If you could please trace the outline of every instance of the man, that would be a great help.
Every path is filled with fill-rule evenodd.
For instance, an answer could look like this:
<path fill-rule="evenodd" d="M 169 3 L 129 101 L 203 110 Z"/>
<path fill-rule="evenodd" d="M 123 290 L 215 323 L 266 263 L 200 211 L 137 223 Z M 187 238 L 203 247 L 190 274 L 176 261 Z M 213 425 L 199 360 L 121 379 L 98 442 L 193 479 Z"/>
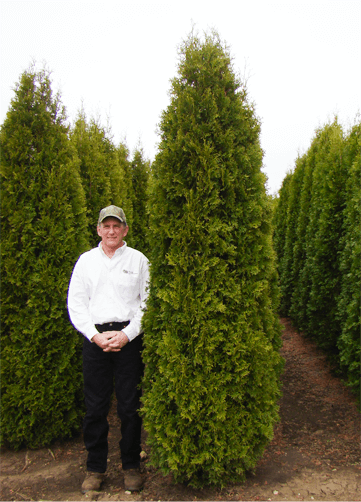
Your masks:
<path fill-rule="evenodd" d="M 83 350 L 83 367 L 86 414 L 84 421 L 84 442 L 88 452 L 87 465 L 87 474 L 82 486 L 82 492 L 99 489 L 104 479 L 107 465 L 108 442 L 107 438 L 109 426 L 107 419 L 114 382 L 117 401 L 117 409 L 121 422 L 121 434 L 120 449 L 126 490 L 139 490 L 142 486 L 142 478 L 140 472 L 140 453 L 141 419 L 138 413 L 140 405 L 140 391 L 139 386 L 143 371 L 141 355 L 142 345 L 142 334 L 141 321 L 147 296 L 147 287 L 149 280 L 149 266 L 147 258 L 140 252 L 127 246 L 124 240 L 129 230 L 123 210 L 117 206 L 111 205 L 100 211 L 97 229 L 98 234 L 101 238 L 99 246 L 81 255 L 74 268 L 70 282 L 68 296 L 68 309 L 71 321 L 75 328 L 84 335 Z"/>

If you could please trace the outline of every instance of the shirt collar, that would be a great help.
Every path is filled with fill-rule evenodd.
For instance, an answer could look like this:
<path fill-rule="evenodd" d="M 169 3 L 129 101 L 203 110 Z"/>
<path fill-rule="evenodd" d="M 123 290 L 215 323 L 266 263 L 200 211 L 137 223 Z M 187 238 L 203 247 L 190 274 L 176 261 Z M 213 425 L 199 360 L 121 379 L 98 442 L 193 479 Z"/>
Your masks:
<path fill-rule="evenodd" d="M 111 259 L 117 256 L 119 256 L 124 252 L 127 245 L 126 241 L 123 241 L 123 245 L 115 251 L 115 252 L 112 258 L 109 258 L 105 253 L 102 247 L 102 242 L 100 241 L 98 245 L 99 248 L 103 256 L 104 256 L 109 259 Z"/>

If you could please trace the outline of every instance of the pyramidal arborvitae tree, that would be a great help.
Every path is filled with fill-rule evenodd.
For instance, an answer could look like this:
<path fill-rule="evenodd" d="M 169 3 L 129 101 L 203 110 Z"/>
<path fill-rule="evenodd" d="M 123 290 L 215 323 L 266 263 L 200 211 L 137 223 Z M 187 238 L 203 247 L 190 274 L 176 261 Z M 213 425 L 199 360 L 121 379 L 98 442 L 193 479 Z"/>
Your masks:
<path fill-rule="evenodd" d="M 81 252 L 88 248 L 84 195 L 78 171 L 78 158 L 69 141 L 64 109 L 58 95 L 53 95 L 49 71 L 30 68 L 21 77 L 0 132 L 1 150 L 1 347 L 1 425 L 2 443 L 17 448 L 21 446 L 38 447 L 47 444 L 55 438 L 66 437 L 81 427 L 82 413 L 81 341 L 69 323 L 66 306 L 68 283 L 74 263 Z"/>
<path fill-rule="evenodd" d="M 361 122 L 353 127 L 346 139 L 343 154 L 343 161 L 347 170 L 346 195 L 346 203 L 343 218 L 343 227 L 342 250 L 340 260 L 340 268 L 342 275 L 341 290 L 338 299 L 338 315 L 342 330 L 337 342 L 340 355 L 340 365 L 347 375 L 348 384 L 360 399 L 360 339 L 361 319 L 360 315 L 361 293 L 360 289 L 361 279 L 361 158 Z"/>
<path fill-rule="evenodd" d="M 271 236 L 271 205 L 265 190 L 265 176 L 261 173 L 262 153 L 259 140 L 260 126 L 246 93 L 234 73 L 229 52 L 215 32 L 202 39 L 193 34 L 181 45 L 178 74 L 172 81 L 170 96 L 172 101 L 161 117 L 159 152 L 152 167 L 150 203 L 150 237 L 151 285 L 144 321 L 145 335 L 144 422 L 151 448 L 152 463 L 164 473 L 172 473 L 175 480 L 186 482 L 195 487 L 211 484 L 220 486 L 243 479 L 246 471 L 254 467 L 273 435 L 274 424 L 278 419 L 279 377 L 282 367 L 279 323 L 275 312 L 278 307 L 278 294 Z"/>
<path fill-rule="evenodd" d="M 291 306 L 289 313 L 299 329 L 304 330 L 318 342 L 320 346 L 329 351 L 336 351 L 337 340 L 340 327 L 337 316 L 337 298 L 340 292 L 341 275 L 340 270 L 340 253 L 342 248 L 341 243 L 343 232 L 343 210 L 345 203 L 346 172 L 342 162 L 343 138 L 342 129 L 336 120 L 331 124 L 326 124 L 323 128 L 318 130 L 307 155 L 304 185 L 301 194 L 301 202 L 299 210 L 297 237 L 295 244 L 300 242 L 300 237 L 304 242 L 303 262 L 301 266 L 299 253 L 294 253 L 298 263 L 294 262 L 294 267 L 297 272 L 293 274 L 294 285 Z M 307 204 L 305 208 L 303 194 L 305 188 L 308 192 Z M 310 168 L 312 172 L 312 184 L 310 184 Z"/>
<path fill-rule="evenodd" d="M 313 198 L 313 178 L 316 166 L 322 156 L 323 139 L 322 138 L 322 129 L 317 129 L 310 147 L 305 154 L 306 161 L 302 188 L 300 194 L 300 202 L 294 247 L 293 277 L 294 281 L 290 309 L 284 314 L 290 316 L 295 326 L 301 330 L 306 330 L 307 324 L 307 306 L 309 299 L 311 279 L 310 270 L 305 266 L 307 259 L 310 242 L 315 234 L 309 232 L 311 210 Z"/>
<path fill-rule="evenodd" d="M 347 169 L 343 161 L 344 135 L 341 125 L 335 119 L 332 124 L 327 124 L 323 130 L 319 161 L 316 164 L 313 177 L 312 197 L 310 211 L 309 238 L 306 261 L 305 268 L 310 271 L 311 284 L 309 300 L 307 306 L 307 315 L 308 319 L 307 332 L 316 339 L 319 345 L 328 350 L 337 352 L 337 342 L 341 329 L 337 314 L 337 303 L 341 288 L 342 275 L 340 269 L 340 260 L 342 248 L 344 230 L 343 221 L 343 212 L 346 202 Z"/>
<path fill-rule="evenodd" d="M 131 164 L 132 191 L 133 197 L 133 218 L 130 232 L 132 239 L 132 246 L 139 250 L 148 256 L 149 252 L 148 237 L 148 223 L 149 219 L 148 208 L 148 183 L 150 171 L 150 162 L 144 158 L 144 153 L 141 147 L 140 147 L 135 150 Z"/>
<path fill-rule="evenodd" d="M 77 119 L 71 133 L 71 139 L 77 151 L 80 161 L 80 173 L 86 199 L 87 209 L 88 227 L 92 246 L 96 246 L 99 242 L 99 238 L 94 231 L 95 226 L 97 222 L 100 209 L 112 204 L 122 207 L 124 194 L 124 173 L 120 164 L 117 152 L 108 131 L 100 124 L 99 119 L 92 118 L 88 121 L 83 109 L 78 114 Z"/>
<path fill-rule="evenodd" d="M 284 315 L 288 315 L 291 303 L 292 295 L 294 287 L 293 267 L 294 259 L 294 251 L 297 234 L 298 215 L 300 208 L 300 199 L 299 195 L 301 191 L 303 183 L 305 164 L 305 156 L 296 158 L 296 165 L 289 188 L 289 196 L 285 238 L 283 254 L 282 258 L 279 264 L 279 273 L 281 298 L 280 303 L 281 307 L 280 312 Z"/>
<path fill-rule="evenodd" d="M 299 195 L 300 200 L 297 217 L 296 234 L 293 251 L 292 278 L 293 283 L 292 288 L 292 295 L 290 309 L 284 314 L 291 317 L 295 326 L 302 329 L 302 322 L 304 309 L 302 303 L 302 293 L 303 281 L 301 280 L 303 268 L 306 260 L 307 241 L 306 237 L 309 221 L 310 211 L 310 207 L 312 196 L 312 186 L 314 166 L 318 148 L 318 142 L 315 138 L 310 148 L 303 156 L 300 161 L 304 166 L 303 180 Z"/>
<path fill-rule="evenodd" d="M 293 174 L 292 172 L 288 172 L 283 180 L 282 185 L 279 191 L 277 201 L 274 212 L 273 221 L 274 232 L 273 235 L 273 244 L 278 260 L 278 269 L 281 260 L 284 254 L 287 228 L 287 218 L 289 202 L 290 186 Z"/>
<path fill-rule="evenodd" d="M 129 150 L 127 146 L 125 141 L 121 141 L 116 148 L 116 155 L 117 153 L 118 162 L 124 176 L 122 192 L 124 194 L 122 207 L 125 213 L 127 221 L 130 227 L 130 230 L 127 235 L 126 239 L 127 243 L 134 247 L 132 239 L 133 235 L 133 206 L 134 196 L 132 180 L 132 175 L 131 162 L 129 158 Z"/>

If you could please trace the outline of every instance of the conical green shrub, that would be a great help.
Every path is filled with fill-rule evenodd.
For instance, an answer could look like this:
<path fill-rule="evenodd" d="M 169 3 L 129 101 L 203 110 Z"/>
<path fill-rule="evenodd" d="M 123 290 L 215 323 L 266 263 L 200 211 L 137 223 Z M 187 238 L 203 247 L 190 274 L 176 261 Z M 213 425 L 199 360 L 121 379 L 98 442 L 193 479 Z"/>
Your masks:
<path fill-rule="evenodd" d="M 337 340 L 341 327 L 336 315 L 338 298 L 341 288 L 340 254 L 342 250 L 343 222 L 343 212 L 346 200 L 346 191 L 347 171 L 342 161 L 344 138 L 342 127 L 335 121 L 328 127 L 326 126 L 324 131 L 328 142 L 324 148 L 324 157 L 314 171 L 314 181 L 316 185 L 313 190 L 314 197 L 313 203 L 320 206 L 315 212 L 311 206 L 311 228 L 317 228 L 312 243 L 314 248 L 310 250 L 310 258 L 312 262 L 312 284 L 308 306 L 308 312 L 309 324 L 308 331 L 317 338 L 319 345 L 331 351 L 337 351 Z M 318 221 L 312 226 L 314 214 Z"/>
<path fill-rule="evenodd" d="M 142 252 L 147 256 L 149 255 L 148 232 L 148 223 L 149 219 L 148 208 L 148 183 L 150 172 L 150 162 L 144 158 L 144 152 L 140 146 L 133 154 L 133 159 L 130 164 L 131 172 L 132 190 L 131 190 L 133 205 L 133 218 L 130 230 L 130 234 L 132 241 L 132 246 Z"/>
<path fill-rule="evenodd" d="M 161 117 L 159 152 L 152 167 L 150 203 L 150 234 L 151 288 L 144 319 L 145 339 L 144 359 L 146 364 L 143 404 L 144 423 L 152 450 L 151 461 L 165 473 L 172 473 L 176 481 L 183 481 L 197 487 L 209 484 L 220 485 L 243 479 L 247 470 L 254 467 L 273 435 L 273 427 L 278 418 L 279 379 L 282 363 L 280 355 L 280 328 L 276 313 L 278 306 L 278 291 L 271 237 L 271 205 L 265 191 L 265 177 L 262 173 L 262 152 L 259 141 L 260 127 L 253 108 L 234 73 L 229 52 L 215 33 L 202 40 L 192 34 L 181 46 L 178 74 L 173 80 L 170 95 L 172 101 Z"/>
<path fill-rule="evenodd" d="M 306 314 L 305 314 L 307 302 L 305 298 L 308 298 L 307 293 L 307 288 L 303 289 L 304 284 L 307 282 L 307 275 L 302 274 L 306 258 L 308 242 L 306 238 L 310 214 L 310 206 L 312 198 L 312 188 L 313 172 L 319 143 L 315 140 L 308 151 L 301 159 L 303 172 L 303 182 L 300 188 L 299 196 L 300 200 L 297 217 L 296 233 L 293 251 L 292 274 L 292 294 L 291 303 L 288 310 L 285 314 L 290 316 L 295 324 L 299 329 L 303 329 L 306 323 Z"/>
<path fill-rule="evenodd" d="M 361 124 L 357 124 L 352 129 L 346 140 L 343 155 L 343 161 L 347 170 L 346 199 L 343 222 L 344 230 L 340 260 L 340 268 L 342 275 L 341 290 L 338 299 L 338 316 L 342 329 L 337 342 L 340 355 L 340 364 L 347 376 L 347 382 L 360 400 L 360 340 L 361 318 L 360 311 L 361 297 L 360 293 L 361 275 L 361 156 Z"/>
<path fill-rule="evenodd" d="M 126 195 L 124 188 L 124 173 L 119 161 L 118 153 L 107 131 L 100 124 L 98 120 L 92 119 L 88 121 L 83 110 L 80 111 L 70 136 L 73 144 L 78 154 L 80 162 L 79 170 L 86 199 L 88 227 L 92 247 L 94 247 L 99 243 L 99 238 L 94 229 L 98 219 L 100 209 L 112 204 L 123 207 L 123 201 Z"/>
<path fill-rule="evenodd" d="M 296 166 L 292 178 L 290 189 L 289 205 L 287 223 L 287 227 L 285 243 L 284 256 L 280 264 L 281 303 L 284 312 L 289 312 L 294 288 L 294 271 L 293 266 L 295 258 L 295 245 L 297 238 L 297 233 L 298 217 L 300 210 L 300 205 L 301 201 L 300 194 L 303 185 L 306 161 L 305 157 L 299 157 L 296 161 Z"/>
<path fill-rule="evenodd" d="M 280 267 L 280 263 L 283 258 L 285 251 L 285 247 L 287 228 L 288 212 L 290 193 L 290 189 L 293 173 L 288 172 L 283 181 L 277 198 L 274 211 L 273 222 L 274 231 L 273 236 L 273 244 L 277 257 L 278 273 Z"/>
<path fill-rule="evenodd" d="M 78 160 L 69 140 L 64 111 L 58 96 L 53 96 L 49 74 L 45 69 L 38 72 L 31 68 L 22 74 L 0 133 L 1 149 L 1 296 L 1 425 L 2 443 L 17 448 L 23 445 L 30 447 L 41 447 L 56 438 L 69 436 L 81 427 L 83 410 L 81 360 L 81 341 L 68 320 L 66 304 L 68 284 L 73 266 L 80 253 L 88 249 L 88 241 L 84 195 L 78 171 Z"/>
<path fill-rule="evenodd" d="M 309 335 L 316 339 L 320 346 L 331 352 L 336 350 L 340 327 L 337 317 L 337 303 L 341 285 L 340 261 L 341 244 L 343 232 L 343 212 L 345 201 L 346 172 L 342 162 L 342 154 L 344 138 L 342 129 L 336 120 L 331 124 L 326 125 L 317 137 L 317 152 L 314 165 L 312 185 L 312 193 L 309 211 L 309 221 L 306 234 L 306 257 L 302 273 L 304 292 L 302 298 L 307 299 L 302 308 L 304 315 L 304 328 Z"/>

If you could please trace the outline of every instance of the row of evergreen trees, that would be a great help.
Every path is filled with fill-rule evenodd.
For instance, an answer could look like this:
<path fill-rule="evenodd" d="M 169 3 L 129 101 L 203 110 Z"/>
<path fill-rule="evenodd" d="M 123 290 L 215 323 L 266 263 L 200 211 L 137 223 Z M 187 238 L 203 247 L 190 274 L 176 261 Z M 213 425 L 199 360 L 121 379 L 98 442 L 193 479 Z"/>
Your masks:
<path fill-rule="evenodd" d="M 297 159 L 294 171 L 286 176 L 280 191 L 278 203 L 274 218 L 274 245 L 277 253 L 281 290 L 281 314 L 291 318 L 296 327 L 315 339 L 319 345 L 329 353 L 338 367 L 346 373 L 349 385 L 359 396 L 360 386 L 360 306 L 361 262 L 361 124 L 356 124 L 346 135 L 336 118 L 333 122 L 317 130 L 309 150 Z"/>
<path fill-rule="evenodd" d="M 88 121 L 81 111 L 73 127 L 67 125 L 65 110 L 58 95 L 53 94 L 49 72 L 31 67 L 22 74 L 0 133 L 1 151 L 1 425 L 2 441 L 16 448 L 24 444 L 31 447 L 47 444 L 54 438 L 68 436 L 80 428 L 83 412 L 81 361 L 81 338 L 76 336 L 67 316 L 66 305 L 68 283 L 75 262 L 81 253 L 97 244 L 96 227 L 99 209 L 112 203 L 124 207 L 131 227 L 139 225 L 139 211 L 143 211 L 150 162 L 145 161 L 141 148 L 135 152 L 133 160 L 129 160 L 129 152 L 124 144 L 115 146 L 106 130 L 95 120 Z M 129 239 L 142 250 L 147 251 L 146 238 L 139 241 L 137 233 L 129 232 Z M 141 206 L 137 201 L 138 196 L 142 197 Z"/>
<path fill-rule="evenodd" d="M 94 228 L 100 208 L 112 203 L 123 206 L 131 226 L 128 242 L 145 253 L 152 263 L 149 305 L 144 319 L 145 339 L 144 417 L 152 450 L 152 462 L 164 472 L 172 472 L 175 478 L 199 486 L 210 483 L 220 485 L 243 478 L 246 470 L 253 468 L 271 438 L 278 415 L 279 380 L 282 364 L 280 349 L 280 328 L 277 317 L 278 293 L 271 237 L 271 208 L 261 168 L 260 126 L 244 89 L 235 75 L 228 50 L 214 33 L 202 41 L 192 34 L 180 50 L 179 75 L 172 81 L 171 104 L 162 116 L 160 151 L 151 169 L 139 150 L 130 162 L 125 145 L 115 146 L 104 129 L 81 112 L 73 127 L 68 127 L 60 98 L 53 96 L 48 72 L 29 70 L 22 75 L 0 134 L 2 153 L 1 165 L 2 283 L 2 441 L 13 447 L 46 445 L 55 438 L 66 437 L 80 428 L 82 415 L 81 340 L 69 323 L 66 308 L 67 287 L 73 265 L 81 252 L 96 244 Z"/>

